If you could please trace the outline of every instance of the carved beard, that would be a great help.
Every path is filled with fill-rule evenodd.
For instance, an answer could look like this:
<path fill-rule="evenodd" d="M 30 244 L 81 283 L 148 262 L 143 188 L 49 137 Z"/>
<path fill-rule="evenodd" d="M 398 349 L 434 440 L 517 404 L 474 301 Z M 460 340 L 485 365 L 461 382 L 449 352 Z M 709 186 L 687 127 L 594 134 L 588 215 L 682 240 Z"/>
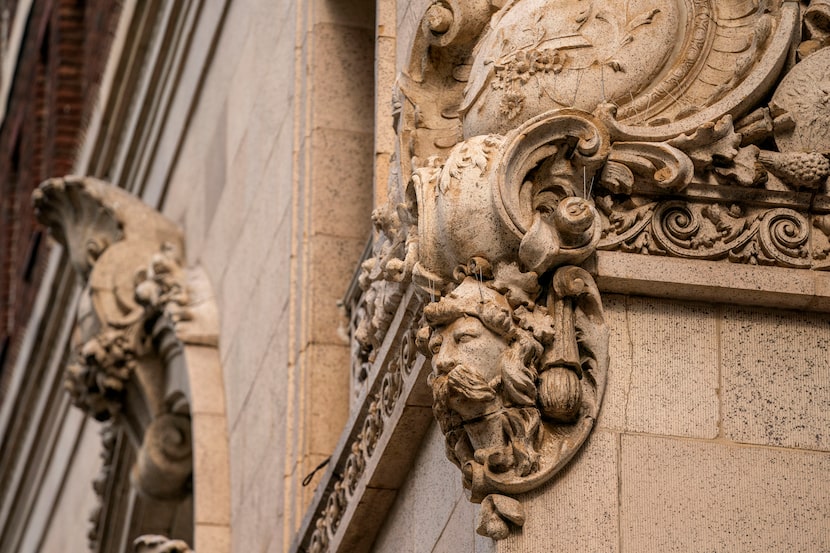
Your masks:
<path fill-rule="evenodd" d="M 447 457 L 461 467 L 472 460 L 493 472 L 502 473 L 513 470 L 519 475 L 525 476 L 538 470 L 539 444 L 541 437 L 541 417 L 535 405 L 536 389 L 534 380 L 535 370 L 522 362 L 522 357 L 514 347 L 505 352 L 502 361 L 501 391 L 483 379 L 479 373 L 463 365 L 457 365 L 445 374 L 435 377 L 432 382 L 434 399 L 433 410 L 446 437 Z"/>

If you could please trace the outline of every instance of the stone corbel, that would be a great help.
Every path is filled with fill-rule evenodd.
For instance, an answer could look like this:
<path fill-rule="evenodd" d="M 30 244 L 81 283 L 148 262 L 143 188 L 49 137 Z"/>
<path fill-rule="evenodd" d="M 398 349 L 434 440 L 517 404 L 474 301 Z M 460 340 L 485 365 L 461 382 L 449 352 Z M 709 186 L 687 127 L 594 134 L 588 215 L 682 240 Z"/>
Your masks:
<path fill-rule="evenodd" d="M 535 117 L 505 136 L 491 135 L 469 139 L 452 148 L 446 160 L 415 171 L 410 194 L 417 198 L 418 251 L 411 278 L 428 300 L 418 341 L 422 352 L 433 360 L 430 381 L 434 398 L 433 411 L 445 435 L 448 458 L 461 469 L 463 483 L 473 501 L 483 503 L 477 532 L 499 540 L 524 523 L 523 507 L 515 495 L 532 490 L 550 479 L 577 451 L 592 430 L 603 394 L 608 364 L 608 332 L 603 319 L 600 295 L 592 276 L 579 265 L 594 253 L 601 236 L 601 220 L 589 196 L 589 186 L 609 156 L 608 134 L 593 116 L 576 110 L 563 110 Z"/>
<path fill-rule="evenodd" d="M 85 177 L 66 177 L 47 180 L 33 194 L 36 216 L 65 248 L 83 286 L 73 339 L 71 358 L 65 371 L 65 383 L 74 404 L 99 421 L 111 420 L 123 426 L 138 448 L 137 462 L 133 472 L 133 482 L 142 493 L 159 500 L 178 499 L 189 494 L 192 465 L 189 410 L 182 396 L 169 393 L 166 365 L 170 355 L 168 336 L 191 318 L 192 299 L 183 263 L 183 238 L 177 226 L 127 192 L 96 179 Z"/>

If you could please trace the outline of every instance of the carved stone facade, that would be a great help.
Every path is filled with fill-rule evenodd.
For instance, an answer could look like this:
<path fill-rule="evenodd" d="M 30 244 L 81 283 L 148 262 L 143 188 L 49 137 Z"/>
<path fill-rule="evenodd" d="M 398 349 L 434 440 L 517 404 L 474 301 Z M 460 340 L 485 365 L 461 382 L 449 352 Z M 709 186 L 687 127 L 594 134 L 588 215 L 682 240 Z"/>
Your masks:
<path fill-rule="evenodd" d="M 71 164 L 35 192 L 34 209 L 54 238 L 19 352 L 7 360 L 10 401 L 0 407 L 0 519 L 0 549 L 28 553 L 88 549 L 93 553 L 228 553 L 235 551 L 318 553 L 546 553 L 550 551 L 819 551 L 828 550 L 830 443 L 830 222 L 829 3 L 824 0 L 287 0 L 124 2 L 114 28 L 111 52 L 97 61 L 102 85 L 79 126 Z M 9 49 L 0 48 L 3 76 L 16 37 L 37 37 L 41 1 L 16 2 Z M 100 43 L 75 37 L 91 53 Z"/>
<path fill-rule="evenodd" d="M 390 203 L 375 210 L 376 244 L 358 279 L 365 294 L 353 306 L 353 370 L 363 379 L 380 365 L 385 337 L 401 333 L 393 318 L 406 290 L 415 290 L 423 305 L 417 344 L 432 366 L 433 412 L 446 439 L 446 455 L 459 469 L 471 501 L 480 503 L 477 533 L 502 540 L 527 521 L 520 497 L 547 481 L 569 461 L 588 436 L 598 416 L 608 369 L 608 336 L 594 258 L 596 250 L 682 258 L 692 271 L 697 260 L 825 271 L 830 244 L 827 220 L 830 168 L 825 136 L 830 130 L 824 87 L 830 57 L 825 48 L 830 10 L 825 2 L 576 2 L 482 0 L 478 2 L 436 2 L 426 7 L 394 99 L 398 147 L 389 185 Z M 358 498 L 352 484 L 329 492 L 337 513 L 319 518 L 308 551 L 342 550 L 342 513 Z"/>
<path fill-rule="evenodd" d="M 170 389 L 173 356 L 182 354 L 182 338 L 187 339 L 187 322 L 205 314 L 194 312 L 189 285 L 182 262 L 184 246 L 180 231 L 174 224 L 123 190 L 93 178 L 69 177 L 46 180 L 33 195 L 36 216 L 67 250 L 70 261 L 84 285 L 78 309 L 71 356 L 65 371 L 65 386 L 75 405 L 97 420 L 112 422 L 104 434 L 104 470 L 94 486 L 103 504 L 91 518 L 90 547 L 100 547 L 100 521 L 111 517 L 104 490 L 119 486 L 113 464 L 112 448 L 119 429 L 136 447 L 134 464 L 131 468 L 131 483 L 149 501 L 181 501 L 192 494 L 193 459 L 190 410 L 183 390 Z M 181 540 L 163 544 L 156 539 L 142 538 L 136 541 L 137 551 L 190 551 Z"/>

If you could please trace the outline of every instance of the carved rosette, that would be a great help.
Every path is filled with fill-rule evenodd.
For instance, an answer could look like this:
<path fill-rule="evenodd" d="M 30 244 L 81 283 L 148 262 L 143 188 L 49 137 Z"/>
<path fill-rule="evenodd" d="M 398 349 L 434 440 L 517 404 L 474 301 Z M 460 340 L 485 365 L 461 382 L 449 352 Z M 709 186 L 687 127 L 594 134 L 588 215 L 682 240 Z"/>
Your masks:
<path fill-rule="evenodd" d="M 394 103 L 400 150 L 390 178 L 390 204 L 376 211 L 377 238 L 373 256 L 364 264 L 361 282 L 369 315 L 355 336 L 367 361 L 382 341 L 403 290 L 414 285 L 426 303 L 417 343 L 432 363 L 433 410 L 446 437 L 448 458 L 459 467 L 472 500 L 482 504 L 478 532 L 499 539 L 524 522 L 521 494 L 544 483 L 572 457 L 589 434 L 601 402 L 608 363 L 608 341 L 599 292 L 586 263 L 597 249 L 702 260 L 826 270 L 830 251 L 830 122 L 826 89 L 830 88 L 830 12 L 827 2 L 745 2 L 741 0 L 599 1 L 561 2 L 550 0 L 459 2 L 441 0 L 427 9 Z"/>

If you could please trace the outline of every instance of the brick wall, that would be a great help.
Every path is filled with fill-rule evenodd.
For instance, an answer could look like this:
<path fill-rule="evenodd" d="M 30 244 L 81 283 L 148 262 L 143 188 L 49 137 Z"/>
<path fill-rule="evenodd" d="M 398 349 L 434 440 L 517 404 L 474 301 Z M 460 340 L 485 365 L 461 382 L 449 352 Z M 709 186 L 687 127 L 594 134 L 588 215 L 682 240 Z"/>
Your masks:
<path fill-rule="evenodd" d="M 0 402 L 4 393 L 45 266 L 49 247 L 42 228 L 35 222 L 30 200 L 31 192 L 44 178 L 71 173 L 81 133 L 94 105 L 94 101 L 119 13 L 121 2 L 64 0 L 41 0 L 33 3 L 10 95 L 6 117 L 0 128 Z"/>

